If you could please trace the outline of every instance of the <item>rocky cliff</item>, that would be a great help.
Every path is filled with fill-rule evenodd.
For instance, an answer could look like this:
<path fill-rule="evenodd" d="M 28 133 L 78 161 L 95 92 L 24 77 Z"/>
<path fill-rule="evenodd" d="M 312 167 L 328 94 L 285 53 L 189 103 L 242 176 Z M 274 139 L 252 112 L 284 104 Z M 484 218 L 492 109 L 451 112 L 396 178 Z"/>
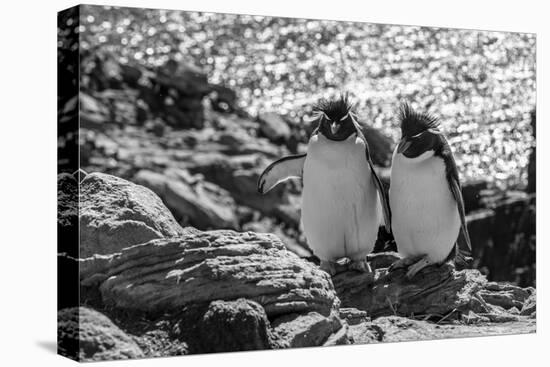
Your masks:
<path fill-rule="evenodd" d="M 79 268 L 80 306 L 60 309 L 58 335 L 61 352 L 84 361 L 246 350 L 315 346 L 535 332 L 536 294 L 534 288 L 522 288 L 506 283 L 490 282 L 477 270 L 467 269 L 458 271 L 449 265 L 424 269 L 413 281 L 408 281 L 400 271 L 388 273 L 387 268 L 395 258 L 395 253 L 372 254 L 369 259 L 375 271 L 375 278 L 344 270 L 332 278 L 315 264 L 288 250 L 283 241 L 275 235 L 250 231 L 221 230 L 203 231 L 190 227 L 182 228 L 160 198 L 148 188 L 108 174 L 92 173 L 80 177 L 80 198 L 77 193 L 78 179 L 65 174 L 58 177 L 59 205 L 65 208 L 58 217 L 60 231 L 69 230 L 76 219 L 75 203 L 81 202 L 78 217 L 83 245 L 80 251 L 66 251 L 59 253 L 60 262 L 76 264 Z M 157 180 L 141 173 L 142 181 L 161 192 L 173 183 L 165 178 Z M 194 210 L 194 203 L 182 200 L 180 211 Z"/>

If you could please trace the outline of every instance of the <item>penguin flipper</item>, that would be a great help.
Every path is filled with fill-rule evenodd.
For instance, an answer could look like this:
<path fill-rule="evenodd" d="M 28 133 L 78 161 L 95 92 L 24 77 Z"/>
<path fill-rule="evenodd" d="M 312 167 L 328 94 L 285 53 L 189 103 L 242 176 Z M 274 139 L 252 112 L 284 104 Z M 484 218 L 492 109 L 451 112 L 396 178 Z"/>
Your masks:
<path fill-rule="evenodd" d="M 301 178 L 306 155 L 304 152 L 304 154 L 285 156 L 272 163 L 263 171 L 258 180 L 257 187 L 259 193 L 265 194 L 278 184 L 292 178 Z"/>
<path fill-rule="evenodd" d="M 374 168 L 370 155 L 369 146 L 367 141 L 362 132 L 360 127 L 356 121 L 352 118 L 357 129 L 357 135 L 363 142 L 365 146 L 365 153 L 366 159 L 368 163 L 372 174 L 372 178 L 379 195 L 379 197 L 383 211 L 384 222 L 386 231 L 389 235 L 391 232 L 391 213 L 388 198 L 385 191 L 383 186 Z"/>
<path fill-rule="evenodd" d="M 461 188 L 459 181 L 458 170 L 451 150 L 446 140 L 444 140 L 444 145 L 441 154 L 445 163 L 446 169 L 446 176 L 450 190 L 456 202 L 461 222 L 461 230 L 470 253 L 472 249 L 465 216 L 465 211 Z"/>
<path fill-rule="evenodd" d="M 371 161 L 369 156 L 368 160 L 369 164 L 372 174 L 373 181 L 378 192 L 381 205 L 383 210 L 383 214 L 385 226 L 387 233 L 391 233 L 391 215 L 387 196 L 383 186 L 378 176 L 375 171 L 374 167 Z"/>
<path fill-rule="evenodd" d="M 450 183 L 450 188 L 454 198 L 457 203 L 461 224 L 461 228 L 464 238 L 469 250 L 472 251 L 471 243 L 468 231 L 466 222 L 465 215 L 464 203 L 460 187 L 457 179 L 451 178 Z"/>

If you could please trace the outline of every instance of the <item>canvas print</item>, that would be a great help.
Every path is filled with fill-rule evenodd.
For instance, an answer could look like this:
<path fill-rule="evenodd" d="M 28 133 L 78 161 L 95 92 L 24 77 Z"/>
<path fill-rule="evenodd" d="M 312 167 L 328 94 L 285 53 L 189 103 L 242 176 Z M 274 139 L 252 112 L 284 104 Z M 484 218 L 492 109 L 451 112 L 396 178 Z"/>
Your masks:
<path fill-rule="evenodd" d="M 80 361 L 158 357 L 205 353 L 411 341 L 536 332 L 536 104 L 536 34 L 247 15 L 83 5 L 58 12 L 58 353 Z"/>

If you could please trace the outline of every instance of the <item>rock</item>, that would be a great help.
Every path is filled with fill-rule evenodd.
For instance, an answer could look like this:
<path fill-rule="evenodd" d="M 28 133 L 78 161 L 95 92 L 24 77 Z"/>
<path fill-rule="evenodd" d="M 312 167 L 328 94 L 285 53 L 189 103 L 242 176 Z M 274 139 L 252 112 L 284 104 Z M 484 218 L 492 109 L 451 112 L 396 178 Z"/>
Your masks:
<path fill-rule="evenodd" d="M 123 249 L 117 254 L 87 259 L 80 264 L 81 283 L 98 283 L 104 304 L 117 308 L 157 314 L 178 310 L 187 305 L 205 303 L 222 299 L 227 301 L 246 298 L 263 306 L 269 318 L 291 313 L 305 313 L 314 311 L 326 316 L 338 307 L 339 302 L 327 273 L 285 249 L 280 240 L 273 235 L 227 231 L 198 232 L 177 238 L 154 240 L 146 243 Z"/>
<path fill-rule="evenodd" d="M 168 179 L 163 173 L 159 173 L 154 171 L 144 169 L 137 172 L 133 178 L 133 182 L 137 184 L 141 185 L 150 189 L 162 199 L 166 196 L 166 186 Z"/>
<path fill-rule="evenodd" d="M 58 352 L 62 355 L 80 361 L 78 362 L 141 358 L 145 356 L 142 351 L 133 339 L 116 326 L 111 320 L 104 315 L 94 310 L 83 307 L 59 310 L 58 315 Z"/>
<path fill-rule="evenodd" d="M 199 229 L 219 228 L 238 229 L 235 203 L 227 192 L 216 185 L 203 181 L 197 177 L 193 177 L 183 170 L 168 169 L 162 174 L 147 170 L 140 170 L 135 177 L 135 181 L 151 189 L 159 195 L 168 208 L 172 211 L 177 218 Z"/>
<path fill-rule="evenodd" d="M 155 81 L 163 87 L 173 88 L 178 92 L 185 96 L 198 97 L 202 98 L 212 90 L 212 86 L 208 83 L 207 76 L 201 69 L 189 63 L 185 63 L 179 62 L 173 59 L 169 59 L 165 64 L 158 68 Z"/>
<path fill-rule="evenodd" d="M 80 223 L 80 257 L 87 257 L 96 254 L 108 254 L 117 252 L 123 248 L 148 241 L 152 239 L 181 235 L 184 231 L 161 201 L 151 190 L 114 176 L 98 173 L 91 173 L 85 177 L 81 184 L 80 193 L 81 202 Z"/>
<path fill-rule="evenodd" d="M 346 321 L 350 325 L 355 325 L 364 322 L 370 321 L 370 316 L 369 318 L 366 311 L 355 309 L 357 308 L 340 308 L 339 312 L 340 318 Z"/>
<path fill-rule="evenodd" d="M 485 285 L 484 289 L 479 291 L 478 294 L 488 303 L 499 306 L 505 309 L 510 309 L 514 307 L 521 309 L 528 298 L 530 297 L 534 290 L 531 288 L 523 288 L 510 284 L 502 282 L 499 283 L 495 282 L 490 282 Z"/>
<path fill-rule="evenodd" d="M 313 254 L 311 250 L 305 242 L 295 240 L 294 238 L 299 236 L 296 234 L 292 234 L 291 230 L 284 231 L 280 224 L 275 223 L 272 219 L 265 217 L 260 220 L 246 223 L 241 227 L 245 231 L 250 231 L 264 233 L 272 233 L 282 240 L 286 248 L 299 256 L 303 258 L 311 257 Z"/>
<path fill-rule="evenodd" d="M 260 211 L 264 214 L 269 215 L 280 205 L 288 204 L 288 198 L 285 189 L 285 185 L 279 185 L 264 196 L 257 192 L 257 181 L 262 171 L 268 164 L 267 160 L 261 158 L 255 155 L 246 155 L 229 157 L 218 153 L 202 153 L 194 155 L 189 163 L 188 168 L 191 173 L 199 173 L 204 175 L 205 179 L 218 185 L 228 191 L 238 204 L 247 206 Z"/>
<path fill-rule="evenodd" d="M 220 112 L 240 112 L 238 105 L 238 100 L 237 95 L 235 91 L 231 89 L 221 85 L 212 85 L 213 93 L 209 96 L 213 109 Z"/>
<path fill-rule="evenodd" d="M 378 318 L 373 321 L 350 326 L 349 330 L 349 334 L 355 344 L 371 343 L 376 342 L 398 342 L 407 341 L 430 340 L 444 338 L 457 338 L 494 335 L 526 333 L 534 333 L 536 330 L 536 323 L 532 320 L 525 319 L 520 321 L 491 324 L 468 325 L 460 324 L 440 324 L 419 320 L 396 316 L 387 316 Z"/>
<path fill-rule="evenodd" d="M 377 269 L 388 268 L 392 264 L 401 258 L 396 252 L 381 252 L 377 253 L 372 253 L 367 255 L 367 259 L 372 269 Z"/>
<path fill-rule="evenodd" d="M 470 181 L 466 182 L 462 185 L 462 192 L 464 203 L 465 209 L 467 213 L 474 210 L 480 209 L 483 207 L 482 198 L 481 192 L 487 189 L 489 183 L 485 180 L 478 180 L 474 181 Z"/>
<path fill-rule="evenodd" d="M 493 281 L 502 281 L 507 280 L 512 281 L 523 287 L 534 285 L 536 248 L 536 222 L 535 197 L 521 192 L 508 191 L 505 195 L 495 194 L 483 197 L 485 208 L 472 212 L 467 216 L 468 228 L 473 246 L 473 257 L 476 261 L 475 266 L 485 270 L 489 279 Z"/>
<path fill-rule="evenodd" d="M 258 303 L 243 299 L 239 299 L 235 301 L 215 301 L 211 302 L 206 312 L 198 322 L 197 328 L 201 346 L 200 351 L 208 353 L 213 352 L 224 352 L 254 350 L 269 349 L 272 347 L 273 337 L 268 319 L 264 310 Z"/>
<path fill-rule="evenodd" d="M 301 211 L 300 204 L 299 203 L 295 204 L 283 204 L 275 206 L 272 211 L 272 215 L 277 219 L 281 221 L 295 229 L 299 229 L 301 222 Z"/>
<path fill-rule="evenodd" d="M 536 291 L 533 291 L 531 295 L 529 297 L 524 303 L 523 307 L 521 308 L 520 315 L 526 316 L 529 315 L 534 315 L 536 312 Z"/>
<path fill-rule="evenodd" d="M 404 269 L 397 269 L 390 273 L 385 269 L 376 269 L 374 279 L 364 274 L 349 272 L 344 272 L 333 277 L 333 282 L 339 298 L 343 307 L 352 307 L 367 311 L 371 317 L 394 315 L 406 316 L 415 315 L 422 315 L 431 319 L 455 319 L 472 311 L 488 317 L 503 320 L 504 315 L 511 316 L 506 310 L 514 306 L 520 309 L 534 290 L 530 288 L 521 288 L 504 283 L 488 282 L 484 276 L 477 270 L 468 269 L 457 271 L 449 263 L 444 265 L 427 267 L 415 276 L 412 280 L 407 280 Z"/>
<path fill-rule="evenodd" d="M 286 122 L 282 117 L 275 113 L 267 112 L 269 113 L 261 113 L 258 117 L 260 124 L 260 132 L 271 141 L 278 144 L 282 143 L 286 141 L 290 138 L 291 134 L 291 130 Z"/>
<path fill-rule="evenodd" d="M 339 332 L 344 326 L 341 320 L 334 314 L 327 317 L 316 312 L 310 312 L 306 314 L 298 315 L 291 314 L 283 316 L 273 321 L 272 325 L 276 336 L 278 347 L 286 348 L 291 347 L 291 348 L 306 347 L 322 345 L 329 342 L 333 345 L 340 344 L 348 344 L 347 337 L 332 338 L 337 340 L 329 340 Z"/>
<path fill-rule="evenodd" d="M 199 68 L 189 63 L 182 63 L 170 58 L 165 64 L 158 68 L 151 78 L 156 93 L 146 93 L 148 104 L 154 108 L 169 124 L 177 128 L 195 128 L 200 129 L 204 127 L 204 112 L 202 104 L 202 99 L 213 90 L 207 79 L 207 75 Z"/>
<path fill-rule="evenodd" d="M 57 198 L 58 210 L 57 219 L 59 240 L 58 243 L 58 253 L 64 253 L 74 257 L 78 257 L 78 244 L 73 241 L 78 238 L 78 181 L 72 174 L 66 173 L 60 173 L 57 178 Z"/>
<path fill-rule="evenodd" d="M 206 182 L 198 183 L 194 185 L 190 185 L 182 181 L 168 181 L 166 187 L 165 204 L 177 215 L 184 218 L 188 218 L 187 222 L 200 229 L 216 228 L 217 229 L 234 229 L 238 228 L 237 218 L 235 211 L 235 204 L 228 193 L 216 185 Z"/>
<path fill-rule="evenodd" d="M 378 166 L 384 167 L 388 167 L 390 164 L 394 146 L 392 140 L 388 137 L 383 134 L 378 130 L 369 126 L 362 125 L 362 129 L 364 133 L 365 138 L 369 146 L 371 158 L 374 164 Z"/>
<path fill-rule="evenodd" d="M 80 123 L 82 127 L 101 131 L 107 128 L 105 124 L 109 122 L 109 109 L 102 101 L 83 92 L 80 92 L 79 99 Z"/>

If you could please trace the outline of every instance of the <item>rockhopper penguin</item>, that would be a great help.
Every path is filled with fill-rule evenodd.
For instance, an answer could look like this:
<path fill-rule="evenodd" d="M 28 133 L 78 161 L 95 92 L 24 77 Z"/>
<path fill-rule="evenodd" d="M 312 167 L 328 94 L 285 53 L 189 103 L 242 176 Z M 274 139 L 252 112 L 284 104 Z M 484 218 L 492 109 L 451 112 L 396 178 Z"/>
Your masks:
<path fill-rule="evenodd" d="M 367 143 L 350 105 L 347 95 L 343 95 L 338 100 L 321 100 L 314 110 L 318 125 L 310 138 L 306 154 L 284 157 L 269 165 L 261 175 L 258 182 L 258 191 L 263 194 L 267 192 L 280 182 L 292 177 L 303 177 L 303 185 L 301 219 L 308 244 L 315 254 L 321 261 L 321 267 L 332 275 L 335 271 L 334 262 L 343 257 L 351 259 L 350 268 L 370 273 L 371 269 L 366 260 L 366 255 L 372 251 L 377 238 L 379 226 L 385 223 L 388 233 L 390 229 L 390 212 L 386 196 L 381 183 L 373 167 Z"/>
<path fill-rule="evenodd" d="M 393 154 L 389 195 L 389 201 L 392 214 L 392 228 L 398 251 L 403 258 L 392 265 L 391 270 L 402 267 L 408 267 L 407 278 L 412 278 L 422 269 L 432 264 L 439 264 L 451 259 L 464 259 L 458 248 L 457 241 L 460 230 L 470 251 L 471 245 L 466 225 L 464 206 L 456 164 L 448 142 L 440 130 L 438 120 L 430 115 L 415 112 L 408 104 L 403 104 L 400 111 L 400 118 L 402 137 Z"/>

